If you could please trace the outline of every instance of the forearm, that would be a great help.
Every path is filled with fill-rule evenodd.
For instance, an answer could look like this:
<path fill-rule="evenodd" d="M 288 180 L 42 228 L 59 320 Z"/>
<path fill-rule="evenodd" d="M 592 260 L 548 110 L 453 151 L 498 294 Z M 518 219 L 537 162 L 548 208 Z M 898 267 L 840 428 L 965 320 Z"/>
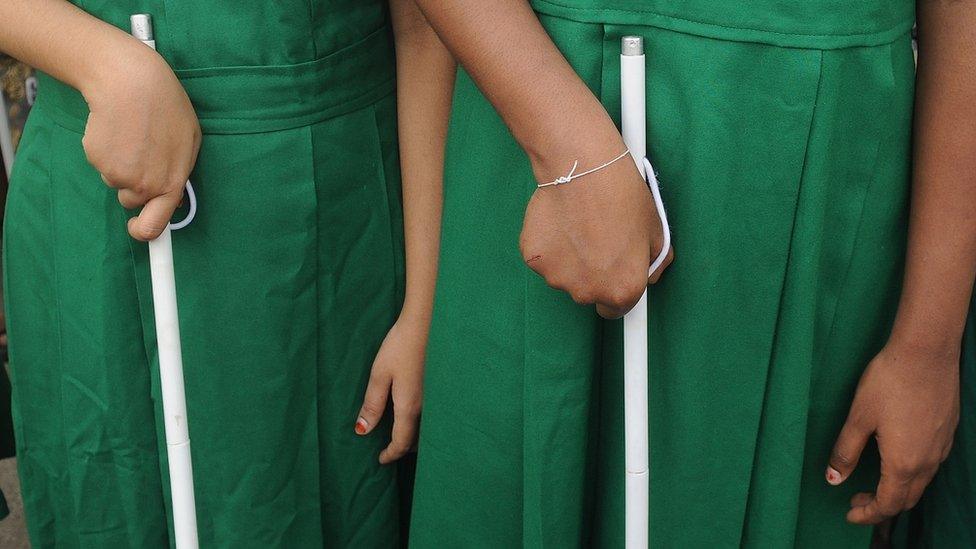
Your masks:
<path fill-rule="evenodd" d="M 444 152 L 456 67 L 454 59 L 438 38 L 412 0 L 391 0 L 391 11 L 396 38 L 398 89 L 398 120 L 406 249 L 406 297 L 402 315 L 418 321 L 426 326 L 430 320 L 437 270 L 442 202 L 442 188 Z"/>
<path fill-rule="evenodd" d="M 607 160 L 623 150 L 623 143 L 618 131 L 598 100 L 578 76 L 550 39 L 527 2 L 523 0 L 498 0 L 487 9 L 481 0 L 416 0 L 440 37 L 499 113 L 517 141 L 528 154 L 540 179 L 564 174 L 574 160 L 579 160 L 582 166 L 590 166 Z"/>
<path fill-rule="evenodd" d="M 0 4 L 0 50 L 59 79 L 85 93 L 109 70 L 134 54 L 138 55 L 147 49 L 120 30 L 91 16 L 64 0 L 3 0 Z"/>
<path fill-rule="evenodd" d="M 965 322 L 976 269 L 976 1 L 923 0 L 919 4 L 919 62 L 915 118 L 913 187 L 905 281 L 892 338 L 903 343 L 952 353 L 957 352 Z"/>

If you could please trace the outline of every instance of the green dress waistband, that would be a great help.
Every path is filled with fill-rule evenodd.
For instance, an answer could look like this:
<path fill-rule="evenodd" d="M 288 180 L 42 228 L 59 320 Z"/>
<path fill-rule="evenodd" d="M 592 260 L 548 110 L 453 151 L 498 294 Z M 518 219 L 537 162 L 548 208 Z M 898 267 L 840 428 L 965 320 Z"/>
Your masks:
<path fill-rule="evenodd" d="M 531 0 L 537 12 L 582 22 L 658 27 L 678 32 L 731 41 L 763 43 L 783 47 L 822 49 L 874 46 L 890 43 L 910 30 L 914 23 L 915 0 L 752 0 L 745 2 L 726 0 Z"/>
<path fill-rule="evenodd" d="M 391 30 L 387 25 L 353 44 L 314 61 L 287 65 L 223 67 L 174 70 L 190 97 L 204 132 L 208 134 L 242 134 L 281 130 L 308 125 L 362 108 L 393 92 L 395 88 L 395 61 Z M 74 131 L 83 132 L 89 111 L 86 102 L 77 90 L 43 73 L 39 78 L 38 108 L 42 109 L 60 125 Z"/>

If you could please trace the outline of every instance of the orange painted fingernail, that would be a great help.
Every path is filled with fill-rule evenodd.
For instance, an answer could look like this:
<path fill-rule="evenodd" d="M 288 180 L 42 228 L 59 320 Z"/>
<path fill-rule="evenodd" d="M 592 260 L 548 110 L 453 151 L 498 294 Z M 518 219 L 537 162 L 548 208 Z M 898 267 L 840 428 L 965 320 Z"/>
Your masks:
<path fill-rule="evenodd" d="M 842 478 L 839 472 L 833 468 L 828 466 L 825 473 L 826 479 L 828 483 L 835 486 L 841 483 Z"/>
<path fill-rule="evenodd" d="M 365 435 L 368 427 L 368 422 L 364 418 L 360 417 L 357 420 L 355 427 L 355 432 L 360 435 Z"/>

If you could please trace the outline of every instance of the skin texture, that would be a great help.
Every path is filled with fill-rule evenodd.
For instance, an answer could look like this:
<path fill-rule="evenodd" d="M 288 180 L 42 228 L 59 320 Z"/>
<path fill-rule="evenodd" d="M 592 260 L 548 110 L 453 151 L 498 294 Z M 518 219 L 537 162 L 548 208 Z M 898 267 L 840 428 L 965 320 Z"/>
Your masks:
<path fill-rule="evenodd" d="M 128 221 L 128 232 L 138 240 L 151 240 L 162 232 L 182 198 L 183 188 L 195 162 L 201 139 L 199 124 L 186 93 L 164 60 L 151 49 L 120 30 L 93 17 L 62 0 L 5 0 L 0 6 L 0 49 L 74 87 L 83 94 L 91 110 L 83 140 L 87 158 L 111 188 L 117 189 L 119 202 L 127 208 L 143 207 L 142 213 Z"/>
<path fill-rule="evenodd" d="M 431 318 L 437 271 L 442 197 L 444 150 L 456 68 L 453 58 L 430 27 L 413 0 L 390 0 L 397 53 L 398 96 L 398 117 L 406 250 L 406 294 L 403 308 L 398 319 L 387 335 L 374 361 L 364 400 L 355 428 L 357 434 L 366 435 L 378 424 L 391 398 L 394 421 L 391 444 L 378 456 L 383 464 L 398 460 L 416 445 L 421 405 L 425 352 Z"/>
<path fill-rule="evenodd" d="M 526 1 L 499 0 L 487 11 L 479 0 L 415 0 L 447 48 L 477 83 L 528 155 L 538 183 L 546 183 L 566 174 L 577 160 L 582 172 L 617 157 L 626 147 L 611 118 L 548 37 Z M 549 286 L 568 292 L 580 304 L 594 304 L 601 315 L 612 319 L 623 315 L 637 303 L 649 282 L 655 282 L 660 273 L 648 280 L 648 268 L 663 246 L 663 235 L 651 194 L 632 162 L 620 161 L 607 168 L 566 185 L 538 189 L 529 202 L 519 245 L 527 265 L 544 278 Z"/>
<path fill-rule="evenodd" d="M 888 344 L 869 364 L 862 377 L 847 420 L 837 440 L 826 473 L 827 482 L 836 485 L 845 481 L 853 470 L 870 436 L 876 437 L 881 457 L 881 478 L 875 493 L 859 493 L 852 498 L 847 520 L 860 524 L 875 524 L 915 505 L 950 450 L 959 415 L 959 363 L 961 340 L 976 268 L 976 70 L 976 2 L 969 0 L 925 0 L 918 3 L 919 42 L 913 186 L 905 280 L 896 319 Z"/>

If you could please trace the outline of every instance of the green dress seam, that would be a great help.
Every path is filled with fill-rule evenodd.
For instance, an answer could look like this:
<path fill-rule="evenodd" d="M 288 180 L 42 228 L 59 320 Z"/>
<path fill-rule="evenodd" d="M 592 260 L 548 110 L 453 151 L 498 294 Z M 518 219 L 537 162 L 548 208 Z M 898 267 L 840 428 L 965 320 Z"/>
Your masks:
<path fill-rule="evenodd" d="M 818 61 L 819 69 L 813 104 L 810 111 L 804 155 L 799 171 L 799 181 L 790 234 L 791 243 L 795 237 L 796 225 L 800 206 L 804 175 L 808 164 L 816 117 L 820 100 L 820 94 L 823 81 L 824 65 L 824 56 L 821 50 Z M 760 444 L 758 439 L 761 435 L 762 427 L 764 423 L 768 401 L 764 399 L 760 413 L 757 429 L 757 439 L 753 449 L 752 467 L 748 485 L 742 525 L 740 532 L 740 546 L 745 548 L 748 520 L 753 500 L 750 495 L 755 474 L 755 468 L 760 451 Z M 786 264 L 780 289 L 780 297 L 774 326 L 778 327 L 783 315 L 783 308 L 789 276 L 789 266 L 795 250 L 791 245 L 787 253 Z M 767 370 L 764 394 L 769 394 L 779 332 L 777 328 L 773 334 L 767 364 Z M 796 525 L 794 520 L 791 545 L 795 546 L 796 536 Z"/>
<path fill-rule="evenodd" d="M 821 93 L 823 85 L 825 54 L 821 49 L 819 59 L 820 69 L 814 99 L 814 103 L 811 113 L 806 149 L 800 172 L 800 184 L 798 189 L 797 204 L 798 209 L 803 188 L 807 178 L 806 175 L 816 123 L 816 119 L 821 101 Z M 800 525 L 799 520 L 800 516 L 798 512 L 793 514 L 793 525 L 790 546 L 797 547 L 797 535 Z M 808 402 L 814 387 L 812 382 L 813 368 L 806 371 L 807 394 Z M 797 488 L 797 494 L 802 493 L 804 486 L 802 480 L 804 470 L 802 466 L 798 469 Z M 808 406 L 803 412 L 805 416 L 804 426 L 809 422 L 810 411 Z M 774 352 L 780 330 L 777 328 L 774 333 L 773 348 Z M 807 444 L 808 431 L 804 437 L 804 445 Z M 767 379 L 767 392 L 770 388 L 769 383 L 770 375 Z M 794 229 L 798 215 L 798 211 L 794 218 Z M 793 249 L 791 245 L 789 256 L 793 256 Z M 777 319 L 777 326 L 781 317 L 782 309 Z M 786 285 L 787 277 L 784 277 L 784 291 Z M 767 401 L 765 400 L 762 408 L 766 408 Z M 772 359 L 769 367 L 772 368 Z M 754 456 L 754 465 L 756 460 Z"/>
<path fill-rule="evenodd" d="M 719 24 L 664 14 L 655 11 L 620 8 L 605 9 L 570 6 L 550 0 L 532 0 L 532 7 L 539 13 L 578 22 L 613 24 L 624 26 L 642 26 L 658 28 L 684 34 L 688 34 L 726 41 L 766 43 L 779 46 L 800 49 L 815 49 L 822 50 L 880 46 L 896 41 L 899 37 L 910 31 L 914 24 L 914 20 L 906 20 L 888 28 L 866 33 L 813 34 L 793 33 L 772 30 Z M 635 22 L 633 16 L 642 16 L 649 19 Z M 749 37 L 731 36 L 735 33 L 748 33 Z M 796 44 L 784 39 L 796 38 Z M 570 13 L 579 14 L 578 18 L 571 17 Z"/>
<path fill-rule="evenodd" d="M 60 277 L 57 257 L 52 257 L 52 269 L 54 293 L 56 326 L 56 342 L 58 362 L 59 366 L 64 364 L 63 325 L 62 306 L 60 286 Z M 55 155 L 47 155 L 46 164 L 47 171 L 46 175 L 49 188 L 48 214 L 51 221 L 51 236 L 52 246 L 56 248 L 58 240 L 58 224 L 53 221 L 56 219 L 55 212 L 53 187 L 55 187 L 54 182 L 53 160 Z M 60 431 L 64 432 L 65 417 L 63 383 L 63 371 L 59 367 L 57 385 Z M 70 456 L 66 442 L 61 438 L 61 445 L 62 457 L 65 463 L 71 463 Z M 46 136 L 49 147 L 54 148 L 54 133 L 49 128 Z M 71 479 L 70 468 L 66 467 L 62 474 Z M 66 515 L 69 521 L 74 522 L 74 510 Z M 72 527 L 71 532 L 77 537 L 77 533 Z M 68 484 L 72 484 L 69 479 Z"/>
<path fill-rule="evenodd" d="M 253 135 L 298 129 L 329 121 L 371 106 L 395 93 L 395 78 L 391 78 L 369 90 L 356 98 L 314 114 L 304 114 L 291 117 L 257 117 L 253 118 L 235 117 L 199 118 L 204 135 Z M 85 123 L 71 115 L 54 102 L 49 102 L 45 93 L 41 91 L 32 112 L 44 112 L 51 121 L 60 128 L 78 134 L 85 134 Z M 239 123 L 252 123 L 258 125 L 258 129 L 250 131 L 234 131 L 224 128 L 222 122 Z M 274 122 L 275 124 L 265 127 L 260 126 L 260 122 Z"/>
<path fill-rule="evenodd" d="M 862 202 L 858 217 L 858 221 L 851 244 L 852 249 L 856 246 L 860 236 L 864 227 L 864 210 L 866 206 L 870 189 L 874 186 L 877 181 L 877 169 L 872 169 L 871 173 L 875 174 L 865 189 L 865 198 Z M 835 332 L 837 309 L 836 304 L 842 298 L 839 294 L 834 301 L 834 310 L 831 316 L 830 327 L 827 333 L 827 341 L 831 341 Z M 847 259 L 847 264 L 845 265 L 843 281 L 838 292 L 843 292 L 851 271 L 854 257 L 854 253 L 849 253 Z M 874 154 L 873 168 L 876 168 L 881 159 L 881 155 L 879 153 L 887 139 L 878 141 Z M 893 83 L 897 80 L 892 70 L 889 66 L 889 72 Z"/>
<path fill-rule="evenodd" d="M 392 202 L 390 198 L 389 175 L 386 167 L 382 135 L 380 129 L 380 123 L 375 102 L 371 106 L 374 125 L 373 131 L 376 138 L 376 152 L 379 159 L 378 168 L 383 191 L 382 195 L 389 223 L 390 249 L 393 264 L 392 275 L 394 284 L 396 300 L 401 308 L 405 294 L 405 280 L 402 287 L 397 273 L 401 272 L 401 268 L 405 268 L 401 263 L 401 259 L 397 244 L 395 216 Z M 399 309 L 394 315 L 394 322 L 399 315 Z"/>
<path fill-rule="evenodd" d="M 323 362 L 322 335 L 323 327 L 321 306 L 322 308 L 320 274 L 320 257 L 315 260 L 315 274 L 312 285 L 314 289 L 316 319 L 315 328 L 314 355 L 316 360 L 315 375 L 315 410 L 319 410 L 321 406 L 319 399 L 322 374 L 320 366 Z M 319 218 L 321 212 L 316 164 L 313 160 L 309 167 L 313 190 L 312 197 L 314 202 L 313 211 L 317 213 L 314 217 L 315 228 L 312 239 L 312 248 L 318 257 L 320 246 L 320 233 L 322 224 Z M 322 470 L 320 465 L 315 471 L 319 497 L 319 510 L 318 514 L 320 535 L 320 539 L 324 541 L 324 526 L 327 522 L 325 515 L 326 506 L 321 504 Z M 315 443 L 317 451 L 321 451 L 323 425 L 327 420 L 322 413 L 316 413 L 315 422 Z M 311 125 L 301 128 L 307 135 L 311 157 L 315 159 L 315 137 Z"/>

